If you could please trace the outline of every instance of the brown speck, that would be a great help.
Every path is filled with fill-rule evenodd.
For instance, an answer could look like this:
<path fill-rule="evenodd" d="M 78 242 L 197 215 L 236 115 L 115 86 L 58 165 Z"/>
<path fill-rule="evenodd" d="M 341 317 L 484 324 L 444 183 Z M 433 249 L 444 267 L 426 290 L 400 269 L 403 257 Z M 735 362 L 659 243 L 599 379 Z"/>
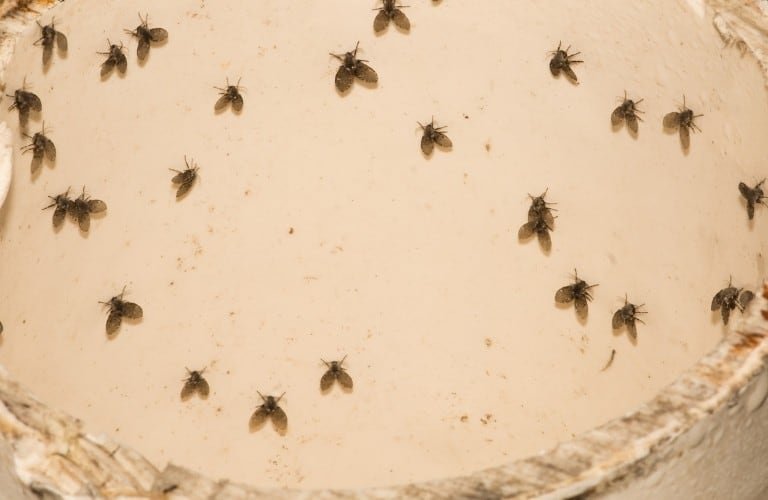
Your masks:
<path fill-rule="evenodd" d="M 169 282 L 169 286 L 173 286 L 175 283 L 176 282 L 173 281 Z"/>
<path fill-rule="evenodd" d="M 469 119 L 469 115 L 465 113 L 464 112 L 463 116 L 465 119 Z"/>
<path fill-rule="evenodd" d="M 490 141 L 488 142 L 486 142 L 485 146 L 484 146 L 487 152 L 489 152 L 491 150 L 491 146 Z"/>
<path fill-rule="evenodd" d="M 230 311 L 229 314 L 229 316 L 234 316 L 236 313 L 234 311 Z"/>
<path fill-rule="evenodd" d="M 293 234 L 294 232 L 294 228 L 292 227 L 290 227 L 288 233 L 289 234 Z"/>
<path fill-rule="evenodd" d="M 487 424 L 492 422 L 493 418 L 493 415 L 489 413 L 488 413 L 484 415 L 486 416 L 480 418 L 480 420 L 483 424 Z"/>
<path fill-rule="evenodd" d="M 468 421 L 468 417 L 467 415 L 463 415 L 460 417 L 460 421 L 464 423 Z"/>
<path fill-rule="evenodd" d="M 491 338 L 485 338 L 485 344 L 487 347 L 491 347 L 493 342 Z"/>
<path fill-rule="evenodd" d="M 246 189 L 244 192 L 244 196 L 250 196 L 251 192 L 251 190 L 250 189 Z"/>

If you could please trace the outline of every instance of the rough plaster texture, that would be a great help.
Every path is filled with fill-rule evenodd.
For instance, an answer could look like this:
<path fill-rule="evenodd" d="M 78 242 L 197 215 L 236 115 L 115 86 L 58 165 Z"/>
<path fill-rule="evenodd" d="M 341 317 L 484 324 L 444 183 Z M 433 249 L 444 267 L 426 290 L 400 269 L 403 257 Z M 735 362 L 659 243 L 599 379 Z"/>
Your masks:
<path fill-rule="evenodd" d="M 44 406 L 3 373 L 0 377 L 0 431 L 4 438 L 0 446 L 0 490 L 5 498 L 188 498 L 193 499 L 280 498 L 584 498 L 763 498 L 768 487 L 764 457 L 768 456 L 768 383 L 766 326 L 768 288 L 754 303 L 750 319 L 742 323 L 740 332 L 732 333 L 709 355 L 651 401 L 632 412 L 539 455 L 462 477 L 395 487 L 348 491 L 267 491 L 210 479 L 172 465 L 161 472 L 138 454 L 106 439 L 88 435 L 76 419 Z M 724 40 L 751 50 L 761 62 L 766 61 L 768 25 L 756 3 L 711 1 L 711 5 L 720 12 L 714 21 Z M 14 34 L 48 2 L 19 1 L 0 2 L 4 36 L 0 41 L 0 59 L 11 52 Z M 10 175 L 10 164 L 0 167 L 0 181 Z"/>

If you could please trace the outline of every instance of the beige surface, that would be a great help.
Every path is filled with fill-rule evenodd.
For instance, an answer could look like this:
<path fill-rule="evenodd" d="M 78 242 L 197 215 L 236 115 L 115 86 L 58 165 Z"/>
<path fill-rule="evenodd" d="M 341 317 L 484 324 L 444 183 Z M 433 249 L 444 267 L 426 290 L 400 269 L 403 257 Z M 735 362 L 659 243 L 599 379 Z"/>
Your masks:
<path fill-rule="evenodd" d="M 221 476 L 266 486 L 341 487 L 392 483 L 460 474 L 529 454 L 628 410 L 649 397 L 714 345 L 722 333 L 707 310 L 712 295 L 732 273 L 737 284 L 750 284 L 762 268 L 758 235 L 767 228 L 764 208 L 749 227 L 735 185 L 760 177 L 766 99 L 755 62 L 723 48 L 707 17 L 695 19 L 683 2 L 547 4 L 415 4 L 408 11 L 413 33 L 372 35 L 372 11 L 346 3 L 198 2 L 166 4 L 82 1 L 59 6 L 56 25 L 70 37 L 70 54 L 42 76 L 36 32 L 24 37 L 7 76 L 9 92 L 26 76 L 44 102 L 44 118 L 59 151 L 56 167 L 29 181 L 29 155 L 21 157 L 1 220 L 0 314 L 6 330 L 0 360 L 43 398 L 141 450 L 160 465 L 169 459 Z M 170 30 L 169 44 L 153 49 L 144 68 L 137 67 L 132 42 L 127 78 L 98 79 L 99 50 L 137 22 L 135 11 L 150 8 L 150 22 Z M 45 197 L 82 184 L 110 205 L 106 218 L 93 220 L 90 237 L 82 238 L 70 222 L 57 234 L 52 231 Z M 559 210 L 551 256 L 515 239 L 527 209 L 527 194 L 547 187 Z M 332 82 L 337 63 L 326 54 L 350 49 L 357 39 L 381 80 L 376 90 L 356 85 L 344 99 L 335 94 Z M 598 283 L 588 325 L 578 325 L 572 310 L 557 309 L 551 297 L 576 265 L 585 279 Z M 250 435 L 246 423 L 257 402 L 256 390 L 286 393 L 289 432 L 283 439 L 268 428 Z M 107 341 L 99 304 L 126 284 L 146 318 Z M 704 114 L 688 156 L 682 154 L 676 137 L 662 133 L 660 121 L 685 92 L 691 108 Z M 610 318 L 626 291 L 650 310 L 635 346 L 610 331 Z M 639 139 L 610 131 L 609 115 L 623 89 L 645 99 Z M 549 76 L 546 53 L 562 38 L 584 54 L 577 87 Z M 352 394 L 319 394 L 320 359 L 345 355 L 357 388 Z M 418 149 L 418 126 L 433 113 L 447 129 L 455 150 L 424 160 Z M 175 203 L 168 167 L 180 168 L 185 153 L 201 164 L 201 181 L 184 201 Z M 246 101 L 243 115 L 214 115 L 215 89 L 242 75 Z M 207 401 L 177 399 L 185 367 L 203 367 L 213 392 Z M 618 353 L 610 371 L 599 372 L 613 347 Z"/>

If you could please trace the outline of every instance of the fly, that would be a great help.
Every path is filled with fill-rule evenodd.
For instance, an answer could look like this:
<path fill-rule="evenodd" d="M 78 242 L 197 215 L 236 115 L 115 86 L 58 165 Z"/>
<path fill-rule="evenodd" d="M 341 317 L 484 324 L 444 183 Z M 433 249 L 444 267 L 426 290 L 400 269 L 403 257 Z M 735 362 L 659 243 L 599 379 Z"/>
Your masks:
<path fill-rule="evenodd" d="M 39 169 L 42 164 L 44 157 L 53 163 L 56 159 L 56 147 L 52 140 L 45 135 L 45 125 L 43 121 L 43 126 L 41 132 L 35 133 L 32 137 L 25 133 L 23 135 L 33 141 L 21 149 L 23 153 L 30 151 L 32 151 L 33 157 L 31 163 L 31 173 L 33 174 Z"/>
<path fill-rule="evenodd" d="M 42 110 L 42 104 L 40 98 L 35 94 L 24 89 L 26 84 L 25 82 L 21 89 L 16 90 L 13 95 L 7 95 L 13 98 L 13 102 L 8 109 L 10 111 L 14 109 L 18 110 L 20 126 L 24 127 L 26 126 L 29 116 L 30 111 L 41 112 Z"/>
<path fill-rule="evenodd" d="M 223 110 L 230 102 L 233 110 L 238 113 L 242 110 L 244 102 L 242 95 L 240 92 L 240 78 L 236 85 L 230 85 L 227 77 L 225 88 L 213 87 L 219 91 L 220 96 L 215 105 L 215 111 Z"/>
<path fill-rule="evenodd" d="M 634 341 L 637 337 L 637 333 L 636 322 L 644 323 L 641 319 L 637 317 L 637 314 L 644 314 L 648 312 L 639 310 L 645 304 L 635 305 L 628 302 L 625 295 L 625 302 L 624 306 L 615 312 L 612 318 L 612 326 L 614 330 L 619 330 L 622 326 L 626 326 L 630 336 Z"/>
<path fill-rule="evenodd" d="M 85 187 L 84 187 L 81 195 L 70 203 L 68 208 L 68 212 L 72 218 L 78 222 L 80 230 L 84 232 L 88 232 L 90 227 L 90 215 L 106 211 L 107 207 L 106 203 L 101 200 L 90 199 L 90 196 L 86 195 L 85 191 Z"/>
<path fill-rule="evenodd" d="M 43 57 L 42 55 L 43 66 L 46 67 L 50 62 L 52 56 L 54 45 L 56 45 L 61 52 L 66 52 L 68 48 L 68 42 L 65 35 L 55 29 L 54 21 L 52 19 L 51 24 L 43 26 L 38 21 L 37 23 L 41 30 L 41 37 L 33 43 L 36 45 L 41 44 L 43 48 Z"/>
<path fill-rule="evenodd" d="M 728 325 L 730 314 L 733 310 L 738 308 L 741 313 L 745 309 L 754 297 L 754 292 L 733 286 L 730 278 L 728 287 L 722 289 L 716 293 L 711 302 L 711 312 L 720 309 L 722 319 L 725 325 Z"/>
<path fill-rule="evenodd" d="M 409 31 L 410 27 L 410 23 L 408 18 L 400 9 L 408 7 L 409 6 L 397 5 L 395 0 L 382 0 L 384 6 L 377 9 L 373 9 L 379 11 L 374 20 L 373 28 L 376 33 L 378 33 L 386 29 L 390 21 L 393 21 L 397 27 L 405 31 Z"/>
<path fill-rule="evenodd" d="M 441 127 L 434 127 L 434 118 L 432 118 L 431 122 L 426 125 L 417 122 L 423 131 L 423 134 L 421 140 L 421 149 L 424 154 L 428 156 L 432 154 L 435 144 L 446 149 L 452 148 L 452 142 L 442 130 L 446 128 L 445 126 Z"/>
<path fill-rule="evenodd" d="M 188 368 L 185 368 L 188 374 L 187 378 L 184 379 L 185 383 L 181 391 L 180 396 L 183 401 L 188 399 L 197 392 L 202 399 L 207 399 L 209 393 L 209 384 L 202 375 L 206 369 L 190 371 Z"/>
<path fill-rule="evenodd" d="M 688 149 L 690 145 L 690 131 L 701 131 L 693 120 L 704 115 L 695 115 L 693 111 L 686 107 L 685 96 L 683 96 L 683 104 L 679 111 L 666 114 L 663 119 L 663 127 L 670 129 L 678 128 L 681 143 L 684 150 Z"/>
<path fill-rule="evenodd" d="M 143 309 L 137 304 L 123 300 L 125 290 L 125 286 L 119 295 L 113 297 L 107 302 L 99 302 L 109 307 L 109 312 L 106 324 L 106 332 L 109 337 L 115 334 L 120 327 L 122 323 L 123 318 L 133 319 L 137 320 L 143 318 Z"/>
<path fill-rule="evenodd" d="M 182 171 L 171 169 L 169 169 L 177 173 L 172 179 L 172 184 L 178 184 L 179 186 L 177 190 L 176 197 L 178 199 L 184 196 L 192 187 L 198 176 L 197 171 L 198 173 L 199 168 L 192 159 L 192 165 L 188 162 L 186 156 L 185 157 L 186 169 Z"/>
<path fill-rule="evenodd" d="M 587 318 L 588 312 L 588 301 L 592 300 L 590 289 L 599 285 L 589 285 L 583 280 L 579 278 L 575 269 L 574 279 L 574 283 L 563 287 L 558 290 L 555 295 L 555 302 L 565 304 L 575 302 L 575 307 L 578 317 L 583 320 Z"/>
<path fill-rule="evenodd" d="M 127 59 L 123 51 L 123 45 L 121 41 L 120 45 L 113 44 L 107 39 L 109 47 L 107 52 L 98 52 L 98 54 L 107 56 L 106 61 L 101 66 L 100 76 L 103 78 L 107 76 L 116 68 L 120 74 L 125 74 L 127 70 Z"/>
<path fill-rule="evenodd" d="M 342 63 L 337 71 L 335 78 L 335 85 L 339 92 L 346 92 L 351 86 L 355 77 L 365 82 L 374 83 L 378 82 L 378 75 L 371 67 L 366 64 L 366 60 L 357 59 L 356 55 L 359 47 L 359 40 L 353 50 L 342 55 L 330 53 L 330 55 L 340 60 Z"/>
<path fill-rule="evenodd" d="M 65 219 L 65 217 L 70 208 L 70 205 L 74 202 L 69 197 L 69 193 L 70 187 L 65 192 L 54 197 L 50 196 L 49 197 L 52 201 L 52 203 L 42 209 L 44 210 L 55 207 L 52 219 L 53 228 L 59 228 Z"/>
<path fill-rule="evenodd" d="M 351 390 L 353 387 L 353 383 L 352 379 L 342 365 L 346 358 L 346 354 L 340 361 L 335 361 L 327 362 L 321 359 L 321 360 L 328 368 L 328 369 L 321 378 L 320 385 L 322 391 L 328 391 L 336 380 L 341 385 L 344 389 Z"/>
<path fill-rule="evenodd" d="M 572 58 L 580 54 L 580 52 L 569 54 L 570 46 L 564 50 L 561 49 L 561 42 L 559 42 L 557 49 L 551 52 L 552 56 L 549 64 L 550 70 L 553 76 L 558 76 L 562 70 L 569 79 L 578 84 L 578 79 L 571 66 L 573 64 L 583 63 L 583 60 L 573 60 Z"/>
<path fill-rule="evenodd" d="M 270 395 L 265 397 L 261 393 L 257 391 L 263 402 L 252 415 L 249 422 L 249 426 L 252 431 L 259 429 L 269 417 L 275 429 L 281 434 L 285 432 L 287 428 L 287 415 L 278 404 L 285 393 L 277 398 Z"/>
<path fill-rule="evenodd" d="M 134 30 L 125 30 L 125 32 L 138 39 L 137 56 L 139 61 L 144 61 L 149 53 L 151 43 L 156 43 L 164 41 L 168 38 L 168 31 L 162 28 L 149 28 L 148 23 L 148 13 L 143 19 L 139 13 L 139 16 L 141 24 Z"/>
<path fill-rule="evenodd" d="M 545 197 L 549 189 L 548 188 L 540 195 L 535 197 L 529 194 L 532 201 L 528 211 L 528 221 L 530 222 L 539 219 L 543 219 L 551 228 L 554 224 L 554 217 L 552 213 L 554 209 L 549 206 L 556 203 L 546 202 Z"/>
<path fill-rule="evenodd" d="M 764 179 L 751 188 L 741 181 L 738 186 L 741 195 L 746 199 L 748 217 L 751 221 L 754 216 L 755 205 L 760 204 L 768 206 L 764 200 L 766 197 L 762 188 L 765 179 Z"/>
<path fill-rule="evenodd" d="M 611 122 L 614 127 L 618 127 L 621 123 L 626 121 L 628 128 L 632 133 L 637 134 L 638 132 L 638 121 L 643 121 L 637 114 L 643 112 L 637 109 L 637 104 L 641 103 L 644 99 L 640 99 L 636 101 L 628 98 L 625 90 L 623 100 L 621 105 L 614 109 L 611 115 Z"/>

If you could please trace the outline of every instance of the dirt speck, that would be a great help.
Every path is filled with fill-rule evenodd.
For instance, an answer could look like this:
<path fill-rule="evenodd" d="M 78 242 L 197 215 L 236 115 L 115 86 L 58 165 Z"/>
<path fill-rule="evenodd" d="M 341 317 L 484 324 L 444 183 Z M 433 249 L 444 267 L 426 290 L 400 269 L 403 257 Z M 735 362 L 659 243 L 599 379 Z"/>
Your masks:
<path fill-rule="evenodd" d="M 463 415 L 460 417 L 460 421 L 463 423 L 466 423 L 468 421 L 468 417 L 467 415 Z"/>
<path fill-rule="evenodd" d="M 489 140 L 488 142 L 486 142 L 484 146 L 486 151 L 489 152 L 490 152 L 491 148 L 491 144 Z"/>
<path fill-rule="evenodd" d="M 495 420 L 492 414 L 488 413 L 487 413 L 483 416 L 485 417 L 481 417 L 480 420 L 484 425 L 486 425 L 494 421 Z"/>
<path fill-rule="evenodd" d="M 485 338 L 484 342 L 487 347 L 491 347 L 493 343 L 492 339 L 490 338 Z"/>
<path fill-rule="evenodd" d="M 294 234 L 294 228 L 292 227 L 290 227 L 288 233 L 289 234 Z"/>

